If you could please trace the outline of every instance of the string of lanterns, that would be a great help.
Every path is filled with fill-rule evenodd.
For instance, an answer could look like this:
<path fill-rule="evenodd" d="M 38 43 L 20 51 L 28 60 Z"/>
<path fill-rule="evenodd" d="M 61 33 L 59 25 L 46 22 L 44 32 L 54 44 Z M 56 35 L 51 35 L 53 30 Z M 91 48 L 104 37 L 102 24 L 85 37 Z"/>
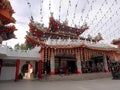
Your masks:
<path fill-rule="evenodd" d="M 76 3 L 74 12 L 72 22 L 74 26 L 74 22 L 76 17 L 76 11 L 78 6 L 79 0 L 77 0 L 77 3 Z"/>
<path fill-rule="evenodd" d="M 62 0 L 60 0 L 59 11 L 59 20 L 60 22 L 60 18 L 61 8 L 61 4 Z"/>
<path fill-rule="evenodd" d="M 110 11 L 110 13 L 113 13 L 106 21 L 105 23 L 102 22 L 102 19 L 100 20 L 101 21 L 101 27 L 99 29 L 97 29 L 97 31 L 96 31 L 95 34 L 97 31 L 99 31 L 103 29 L 103 27 L 105 27 L 106 26 L 107 27 L 109 21 L 110 21 L 110 24 L 113 18 L 116 16 L 118 16 L 118 13 L 120 9 L 119 8 L 115 11 L 115 13 L 113 13 L 113 11 L 110 11 L 110 8 L 106 11 L 106 13 L 104 14 L 104 16 L 102 16 L 106 18 L 109 10 Z M 118 20 L 115 23 L 112 23 L 112 25 L 110 28 L 114 25 L 115 28 L 117 22 L 118 23 Z M 100 23 L 96 24 L 96 26 L 95 26 L 94 31 L 96 27 L 100 26 L 100 25 L 98 25 Z M 111 5 L 114 6 L 114 4 Z M 107 31 L 106 29 L 105 31 Z M 104 20 L 105 21 L 105 20 Z M 110 29 L 109 29 L 110 30 Z"/>
<path fill-rule="evenodd" d="M 90 24 L 91 31 L 90 31 L 86 34 L 94 34 L 100 31 L 101 33 L 101 31 L 106 32 L 107 30 L 106 31 L 102 31 L 106 28 L 104 27 L 108 27 L 110 28 L 110 26 L 108 26 L 108 22 L 112 21 L 114 17 L 119 15 L 119 11 L 117 10 L 113 10 L 114 7 L 118 4 L 118 0 L 113 0 L 112 4 L 111 2 L 108 2 L 108 0 L 103 0 L 103 1 L 100 6 L 100 7 L 96 13 L 95 13 L 93 17 L 95 18 L 91 19 L 91 21 L 90 19 L 90 14 L 94 9 L 93 10 L 95 3 L 96 5 L 97 0 L 91 0 L 93 1 L 87 0 L 86 1 L 87 5 L 86 3 L 84 7 L 83 8 L 82 10 L 81 8 L 81 13 L 79 22 L 78 22 L 80 26 L 80 22 L 86 23 L 84 22 L 91 23 Z M 73 13 L 72 24 L 75 25 L 76 25 L 75 19 L 76 21 L 76 16 L 77 12 L 76 12 L 79 5 L 79 0 L 77 0 L 74 7 L 75 7 Z M 69 0 L 68 3 L 67 11 L 66 16 L 66 20 L 69 20 L 68 17 L 70 13 L 71 5 L 72 5 L 71 0 Z M 62 17 L 61 16 L 61 12 L 62 14 L 61 10 L 62 4 L 60 4 L 64 1 L 60 0 L 59 3 L 59 16 L 58 14 L 59 18 L 59 22 L 60 21 Z M 43 2 L 43 0 L 39 0 L 41 1 L 40 13 L 41 17 L 40 21 L 42 22 L 43 18 L 42 14 L 43 10 L 42 6 Z M 108 6 L 107 9 L 105 12 L 103 11 L 104 7 L 108 5 L 109 4 L 111 4 L 109 8 Z M 49 10 L 51 14 L 51 0 L 49 0 Z M 29 2 L 27 3 L 29 6 L 29 8 L 31 8 L 31 4 Z M 116 23 L 114 23 L 114 27 L 116 27 Z M 90 8 L 86 8 L 86 6 L 88 7 Z M 89 20 L 90 20 L 89 22 L 86 21 Z M 111 13 L 116 12 L 113 14 Z M 31 15 L 32 17 L 32 12 Z M 27 1 L 29 0 L 25 0 Z M 112 29 L 108 29 L 110 30 Z"/>
<path fill-rule="evenodd" d="M 41 24 L 43 22 L 43 18 L 42 11 L 43 0 L 40 0 L 40 17 L 41 15 L 40 20 Z"/>
<path fill-rule="evenodd" d="M 66 22 L 68 19 L 69 13 L 69 9 L 71 6 L 71 0 L 69 0 L 69 4 L 68 5 L 66 17 Z"/>
<path fill-rule="evenodd" d="M 118 8 L 113 15 L 113 14 L 109 17 L 109 19 L 105 18 L 108 17 L 107 15 L 111 13 L 113 13 L 114 10 L 111 9 L 115 6 L 115 4 L 117 4 L 118 2 L 117 3 L 114 0 L 113 2 L 106 12 L 98 22 L 96 25 L 94 25 L 94 27 L 93 26 L 91 30 L 92 30 L 92 35 L 93 33 L 95 34 L 95 33 L 99 31 L 102 31 L 101 29 L 103 29 L 104 26 L 106 26 L 107 27 L 108 21 L 112 21 L 112 19 L 113 17 L 118 16 Z M 95 15 L 95 18 L 93 18 L 92 22 L 91 22 L 92 23 L 91 25 L 94 23 L 95 20 L 97 20 L 97 18 L 96 17 L 98 17 L 97 15 L 99 15 L 99 12 L 101 11 L 101 14 L 103 14 L 102 9 L 101 9 L 104 6 L 104 4 L 101 5 L 101 7 L 97 13 L 97 15 Z M 108 4 L 107 0 L 105 0 L 106 4 Z M 103 24 L 103 21 L 107 21 Z M 100 27 L 99 29 L 96 28 Z M 95 32 L 95 31 L 97 31 Z M 96 18 L 96 19 L 95 18 Z M 107 19 L 107 20 L 106 19 Z M 101 27 L 100 26 L 101 26 Z M 107 31 L 107 30 L 106 30 Z M 90 33 L 91 33 L 91 32 Z"/>
<path fill-rule="evenodd" d="M 26 1 L 30 11 L 30 17 L 33 17 L 31 7 L 31 3 L 27 0 Z"/>
<path fill-rule="evenodd" d="M 110 6 L 106 12 L 101 18 L 98 22 L 93 28 L 94 30 L 101 22 L 102 24 L 102 20 L 105 19 L 106 19 L 106 17 L 109 12 L 112 13 L 111 7 L 112 8 L 114 5 L 114 1 L 111 6 Z M 101 12 L 102 14 L 102 11 Z M 97 19 L 96 18 L 96 20 L 97 20 Z"/>
<path fill-rule="evenodd" d="M 89 22 L 91 22 L 90 25 L 93 25 L 95 20 L 99 20 L 97 18 L 97 14 L 98 16 L 101 12 L 102 14 L 102 7 L 103 7 L 105 2 L 107 2 L 107 0 L 103 0 L 105 1 L 103 2 L 98 10 L 95 15 L 92 21 Z"/>
<path fill-rule="evenodd" d="M 49 11 L 51 15 L 51 0 L 49 0 Z"/>

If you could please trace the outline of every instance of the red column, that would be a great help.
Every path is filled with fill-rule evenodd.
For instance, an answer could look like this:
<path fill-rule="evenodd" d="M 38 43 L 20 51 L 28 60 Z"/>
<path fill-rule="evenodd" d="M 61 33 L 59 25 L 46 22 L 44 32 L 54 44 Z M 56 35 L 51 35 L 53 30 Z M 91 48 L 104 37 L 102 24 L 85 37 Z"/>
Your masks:
<path fill-rule="evenodd" d="M 19 74 L 19 69 L 20 65 L 20 61 L 19 58 L 16 62 L 16 69 L 15 80 L 16 82 L 19 78 L 18 79 Z"/>
<path fill-rule="evenodd" d="M 42 63 L 41 59 L 38 63 L 38 78 L 41 79 L 42 77 Z"/>

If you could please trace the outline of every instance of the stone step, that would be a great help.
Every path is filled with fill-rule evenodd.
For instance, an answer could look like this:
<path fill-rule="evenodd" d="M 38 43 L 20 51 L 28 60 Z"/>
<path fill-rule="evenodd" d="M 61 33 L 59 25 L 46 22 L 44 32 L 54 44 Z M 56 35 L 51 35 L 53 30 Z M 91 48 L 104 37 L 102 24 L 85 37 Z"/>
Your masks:
<path fill-rule="evenodd" d="M 40 80 L 45 81 L 59 81 L 72 80 L 76 80 L 74 81 L 81 80 L 90 80 L 94 79 L 107 78 L 112 78 L 112 77 L 111 73 L 89 73 L 85 74 L 79 74 L 81 75 L 76 74 L 64 75 L 53 75 L 44 77 Z"/>

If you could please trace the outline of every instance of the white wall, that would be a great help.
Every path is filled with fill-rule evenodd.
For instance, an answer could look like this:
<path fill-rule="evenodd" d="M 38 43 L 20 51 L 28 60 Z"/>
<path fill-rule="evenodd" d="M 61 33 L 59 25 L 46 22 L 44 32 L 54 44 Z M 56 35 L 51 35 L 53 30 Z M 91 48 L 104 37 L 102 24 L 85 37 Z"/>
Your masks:
<path fill-rule="evenodd" d="M 15 77 L 16 67 L 4 67 L 3 65 L 2 70 L 0 76 L 0 80 L 15 80 Z M 21 69 L 24 64 L 25 64 L 27 63 L 25 62 L 29 60 L 22 60 L 20 62 L 19 74 L 21 71 Z M 33 67 L 33 72 L 35 69 L 35 61 L 32 61 L 31 59 L 30 63 Z"/>
<path fill-rule="evenodd" d="M 15 77 L 16 67 L 2 67 L 1 75 L 0 76 L 0 80 L 15 80 Z"/>

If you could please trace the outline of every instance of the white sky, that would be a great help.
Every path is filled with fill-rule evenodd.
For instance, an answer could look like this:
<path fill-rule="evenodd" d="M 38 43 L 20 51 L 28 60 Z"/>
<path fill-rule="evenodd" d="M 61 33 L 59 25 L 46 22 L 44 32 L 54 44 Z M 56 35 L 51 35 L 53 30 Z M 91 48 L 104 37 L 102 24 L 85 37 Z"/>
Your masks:
<path fill-rule="evenodd" d="M 43 1 L 43 3 L 41 3 L 42 0 L 11 0 L 10 1 L 13 8 L 16 13 L 12 16 L 16 19 L 16 23 L 15 25 L 17 29 L 17 31 L 15 31 L 15 36 L 16 34 L 17 39 L 13 39 L 6 41 L 2 44 L 6 44 L 7 41 L 7 43 L 8 45 L 13 47 L 15 44 L 20 43 L 24 43 L 25 39 L 24 38 L 26 34 L 26 30 L 27 32 L 29 29 L 28 23 L 29 25 L 29 19 L 32 13 L 33 16 L 35 21 L 40 22 L 41 18 L 41 16 L 43 16 L 43 24 L 44 22 L 45 26 L 48 26 L 49 16 L 50 16 L 49 5 L 49 1 L 51 1 L 51 12 L 55 13 L 54 14 L 54 18 L 56 19 L 59 19 L 59 15 L 61 16 L 60 21 L 62 22 L 66 19 L 67 11 L 67 9 L 69 14 L 67 17 L 70 25 L 74 26 L 75 24 L 78 25 L 83 25 L 83 23 L 87 22 L 90 28 L 81 35 L 86 37 L 89 34 L 93 36 L 94 37 L 100 32 L 102 35 L 104 39 L 104 42 L 109 43 L 114 39 L 119 38 L 120 28 L 120 16 L 119 18 L 120 12 L 120 0 L 70 0 L 71 1 L 71 5 L 70 7 L 69 4 L 69 0 L 47 0 L 43 0 Z M 31 11 L 29 8 L 27 4 L 27 1 L 31 4 Z M 61 11 L 59 14 L 59 10 L 60 2 L 61 1 Z M 40 9 L 42 6 L 42 15 L 40 13 Z M 76 11 L 75 11 L 75 7 L 77 3 Z M 74 12 L 75 14 L 75 19 L 73 19 L 74 16 Z M 72 24 L 72 19 L 75 22 L 73 23 Z M 68 7 L 69 6 L 69 10 Z M 83 20 L 81 19 L 83 18 Z M 82 18 L 81 17 L 82 15 Z"/>

